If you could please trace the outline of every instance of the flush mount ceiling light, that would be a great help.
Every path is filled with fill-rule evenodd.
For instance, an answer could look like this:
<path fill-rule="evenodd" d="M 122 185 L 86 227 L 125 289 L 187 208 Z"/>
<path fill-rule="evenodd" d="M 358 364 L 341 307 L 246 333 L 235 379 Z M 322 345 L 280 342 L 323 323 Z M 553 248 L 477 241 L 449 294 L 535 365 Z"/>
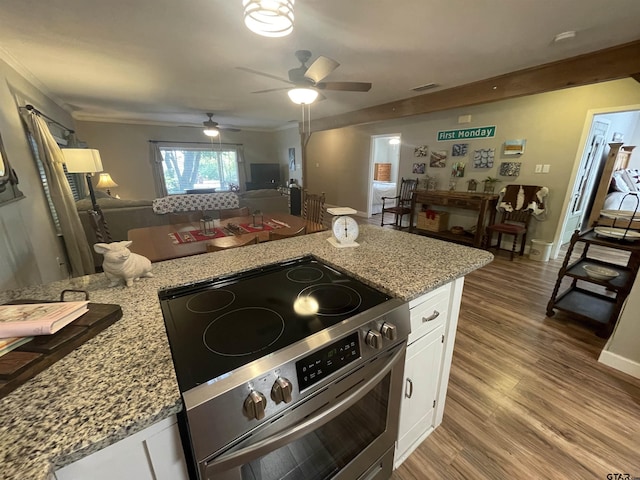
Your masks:
<path fill-rule="evenodd" d="M 293 31 L 294 15 L 293 11 L 295 0 L 243 0 L 244 14 L 244 21 L 246 26 L 253 32 L 263 36 L 272 37 L 281 37 L 289 35 Z"/>
<path fill-rule="evenodd" d="M 288 90 L 288 95 L 291 100 L 292 101 L 297 104 L 303 104 L 310 105 L 316 100 L 319 95 L 317 91 L 311 88 L 296 88 Z"/>

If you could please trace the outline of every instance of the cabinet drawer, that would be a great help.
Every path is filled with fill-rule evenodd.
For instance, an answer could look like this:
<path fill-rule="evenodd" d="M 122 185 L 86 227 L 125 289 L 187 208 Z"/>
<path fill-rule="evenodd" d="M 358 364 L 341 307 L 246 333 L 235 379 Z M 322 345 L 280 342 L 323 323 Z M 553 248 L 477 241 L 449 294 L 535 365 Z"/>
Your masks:
<path fill-rule="evenodd" d="M 411 333 L 408 339 L 409 344 L 423 336 L 444 323 L 448 317 L 451 291 L 451 284 L 447 284 L 410 302 Z"/>

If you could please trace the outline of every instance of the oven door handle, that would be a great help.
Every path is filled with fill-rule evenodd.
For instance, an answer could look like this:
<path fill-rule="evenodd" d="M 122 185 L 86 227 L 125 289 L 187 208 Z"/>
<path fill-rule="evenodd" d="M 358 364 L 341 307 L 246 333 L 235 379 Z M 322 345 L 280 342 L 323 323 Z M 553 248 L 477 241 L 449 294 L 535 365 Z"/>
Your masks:
<path fill-rule="evenodd" d="M 396 363 L 404 356 L 405 351 L 404 344 L 392 357 L 387 364 L 370 379 L 350 395 L 318 415 L 296 425 L 279 434 L 256 443 L 252 445 L 230 453 L 224 454 L 206 464 L 205 470 L 207 474 L 229 470 L 249 462 L 304 436 L 311 431 L 320 427 L 338 416 L 348 409 L 361 399 L 392 370 Z"/>

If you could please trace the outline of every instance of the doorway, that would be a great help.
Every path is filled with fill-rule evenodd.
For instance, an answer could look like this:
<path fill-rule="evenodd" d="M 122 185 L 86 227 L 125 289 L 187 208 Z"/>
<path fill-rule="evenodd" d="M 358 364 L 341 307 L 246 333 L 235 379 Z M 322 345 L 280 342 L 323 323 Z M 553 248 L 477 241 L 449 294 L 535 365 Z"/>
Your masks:
<path fill-rule="evenodd" d="M 382 208 L 382 197 L 393 197 L 397 195 L 397 189 L 399 166 L 401 139 L 401 134 L 387 134 L 383 135 L 376 135 L 371 137 L 368 207 L 367 215 L 369 218 L 373 215 L 381 214 Z M 384 206 L 391 206 L 391 203 L 387 201 Z"/>
<path fill-rule="evenodd" d="M 588 112 L 585 122 L 583 137 L 574 166 L 573 180 L 565 198 L 561 220 L 561 227 L 557 232 L 551 257 L 556 258 L 562 245 L 567 243 L 576 229 L 586 229 L 589 216 L 601 174 L 609 149 L 608 144 L 612 142 L 614 137 L 623 139 L 624 143 L 634 145 L 640 143 L 640 104 L 622 107 L 597 110 Z M 637 159 L 634 163 L 640 165 Z"/>

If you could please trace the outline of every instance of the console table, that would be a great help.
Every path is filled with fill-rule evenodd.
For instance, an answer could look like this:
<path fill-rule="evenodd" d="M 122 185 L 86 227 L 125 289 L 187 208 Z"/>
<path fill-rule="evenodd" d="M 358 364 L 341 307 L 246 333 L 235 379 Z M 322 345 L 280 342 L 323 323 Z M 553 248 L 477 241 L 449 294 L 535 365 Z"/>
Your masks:
<path fill-rule="evenodd" d="M 472 245 L 482 249 L 485 224 L 493 224 L 495 220 L 496 208 L 499 196 L 495 194 L 490 194 L 471 192 L 437 191 L 416 190 L 412 197 L 409 231 L 450 241 Z M 430 231 L 414 227 L 414 219 L 417 213 L 416 204 L 435 206 L 442 206 L 478 211 L 475 235 L 454 234 L 449 231 Z"/>

